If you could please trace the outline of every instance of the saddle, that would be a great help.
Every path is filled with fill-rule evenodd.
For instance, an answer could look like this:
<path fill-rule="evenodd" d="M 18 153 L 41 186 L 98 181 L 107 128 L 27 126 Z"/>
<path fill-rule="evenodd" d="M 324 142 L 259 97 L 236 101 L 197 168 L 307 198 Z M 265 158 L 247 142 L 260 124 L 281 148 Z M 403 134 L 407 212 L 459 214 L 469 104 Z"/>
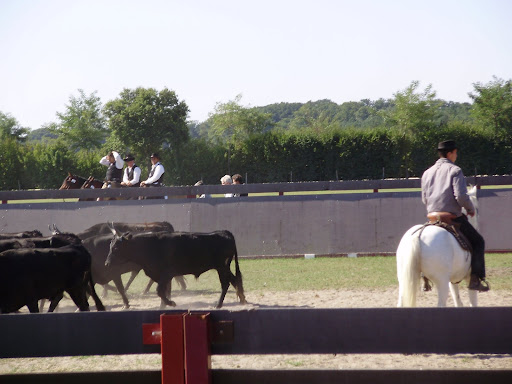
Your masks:
<path fill-rule="evenodd" d="M 427 226 L 434 225 L 443 228 L 453 235 L 464 250 L 469 251 L 472 256 L 473 252 L 473 249 L 470 242 L 467 238 L 460 230 L 460 224 L 452 222 L 457 216 L 453 214 L 448 212 L 433 212 L 426 215 L 429 221 L 425 223 L 421 230 L 422 230 Z"/>

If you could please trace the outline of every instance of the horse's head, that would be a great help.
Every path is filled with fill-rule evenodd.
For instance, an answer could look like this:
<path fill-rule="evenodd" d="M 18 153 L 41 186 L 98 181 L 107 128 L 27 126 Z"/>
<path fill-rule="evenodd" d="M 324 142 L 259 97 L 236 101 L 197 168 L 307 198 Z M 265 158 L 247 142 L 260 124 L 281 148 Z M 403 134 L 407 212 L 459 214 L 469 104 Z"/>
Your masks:
<path fill-rule="evenodd" d="M 72 174 L 68 172 L 68 175 L 64 180 L 59 190 L 72 189 L 80 189 L 86 179 L 82 177 L 75 175 Z"/>
<path fill-rule="evenodd" d="M 93 176 L 89 176 L 91 177 L 87 178 L 81 187 L 81 189 L 93 189 L 100 188 L 103 186 L 103 182 L 102 182 L 99 180 L 94 179 L 94 177 Z"/>
<path fill-rule="evenodd" d="M 475 209 L 475 215 L 472 217 L 468 217 L 469 222 L 477 229 L 478 229 L 478 216 L 479 210 L 477 196 L 477 186 L 475 185 L 471 186 L 471 184 L 468 188 L 467 194 L 472 202 Z"/>

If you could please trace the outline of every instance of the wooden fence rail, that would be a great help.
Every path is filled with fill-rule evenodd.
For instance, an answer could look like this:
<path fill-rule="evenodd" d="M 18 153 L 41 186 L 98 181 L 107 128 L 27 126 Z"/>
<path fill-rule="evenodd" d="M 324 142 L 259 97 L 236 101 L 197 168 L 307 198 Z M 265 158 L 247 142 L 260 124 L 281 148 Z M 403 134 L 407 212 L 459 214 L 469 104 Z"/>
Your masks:
<path fill-rule="evenodd" d="M 292 354 L 427 353 L 450 354 L 459 353 L 512 354 L 512 308 L 504 307 L 488 308 L 425 308 L 293 309 L 282 308 L 232 312 L 221 310 L 211 311 L 209 316 L 211 323 L 211 353 L 225 355 Z M 0 358 L 24 357 L 135 354 L 160 352 L 160 345 L 144 345 L 143 340 L 143 324 L 159 323 L 160 314 L 177 314 L 183 311 L 129 311 L 125 312 L 0 315 Z M 425 371 L 407 370 L 381 370 L 377 368 L 369 371 L 344 370 L 212 370 L 212 382 L 221 384 L 234 383 L 394 383 L 508 383 L 512 382 L 512 370 L 429 370 Z M 0 375 L 1 383 L 27 383 L 35 380 L 39 383 L 82 382 L 107 383 L 160 383 L 160 372 L 90 372 L 86 373 Z"/>
<path fill-rule="evenodd" d="M 164 187 L 154 188 L 128 188 L 112 189 L 42 190 L 20 191 L 0 191 L 0 201 L 36 199 L 85 198 L 110 198 L 115 197 L 132 198 L 140 196 L 150 197 L 155 196 L 179 196 L 184 197 L 205 194 L 246 193 L 267 193 L 276 192 L 281 193 L 323 191 L 358 190 L 370 190 L 377 191 L 383 189 L 420 188 L 420 179 L 383 179 L 377 180 L 333 181 L 281 183 L 230 185 L 215 185 Z M 479 186 L 496 185 L 512 185 L 512 176 L 506 175 L 502 176 L 487 176 L 467 177 L 467 182 Z"/>

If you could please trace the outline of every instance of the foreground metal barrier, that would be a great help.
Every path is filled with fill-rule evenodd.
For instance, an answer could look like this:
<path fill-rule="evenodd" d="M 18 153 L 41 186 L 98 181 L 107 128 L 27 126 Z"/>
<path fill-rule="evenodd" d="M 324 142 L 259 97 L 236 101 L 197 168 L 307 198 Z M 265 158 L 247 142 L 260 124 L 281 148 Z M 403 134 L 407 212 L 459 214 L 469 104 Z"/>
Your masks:
<path fill-rule="evenodd" d="M 0 383 L 86 383 L 149 383 L 166 382 L 191 384 L 200 383 L 340 383 L 470 383 L 475 382 L 512 383 L 512 370 L 320 370 L 208 370 L 209 353 L 226 355 L 281 354 L 433 353 L 442 354 L 468 353 L 489 354 L 512 354 L 512 308 L 493 307 L 489 308 L 422 308 L 400 309 L 393 308 L 329 309 L 266 309 L 234 312 L 219 310 L 203 313 L 176 311 L 91 312 L 87 313 L 0 315 L 0 358 L 22 357 L 141 354 L 163 352 L 163 372 L 106 372 L 0 375 Z M 188 329 L 186 324 L 190 319 L 194 324 Z"/>

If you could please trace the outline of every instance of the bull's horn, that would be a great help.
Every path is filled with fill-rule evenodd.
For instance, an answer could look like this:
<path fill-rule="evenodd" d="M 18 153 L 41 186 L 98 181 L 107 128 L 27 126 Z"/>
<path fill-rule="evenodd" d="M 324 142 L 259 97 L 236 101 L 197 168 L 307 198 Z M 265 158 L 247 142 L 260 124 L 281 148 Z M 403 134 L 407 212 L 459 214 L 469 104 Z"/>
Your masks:
<path fill-rule="evenodd" d="M 51 229 L 49 225 L 49 228 L 53 235 L 54 234 L 61 234 L 62 232 L 57 228 L 56 224 L 52 224 L 52 228 Z"/>
<path fill-rule="evenodd" d="M 107 224 L 110 229 L 115 236 L 117 233 L 117 232 L 114 226 L 114 222 L 112 220 L 111 222 L 107 222 Z"/>

